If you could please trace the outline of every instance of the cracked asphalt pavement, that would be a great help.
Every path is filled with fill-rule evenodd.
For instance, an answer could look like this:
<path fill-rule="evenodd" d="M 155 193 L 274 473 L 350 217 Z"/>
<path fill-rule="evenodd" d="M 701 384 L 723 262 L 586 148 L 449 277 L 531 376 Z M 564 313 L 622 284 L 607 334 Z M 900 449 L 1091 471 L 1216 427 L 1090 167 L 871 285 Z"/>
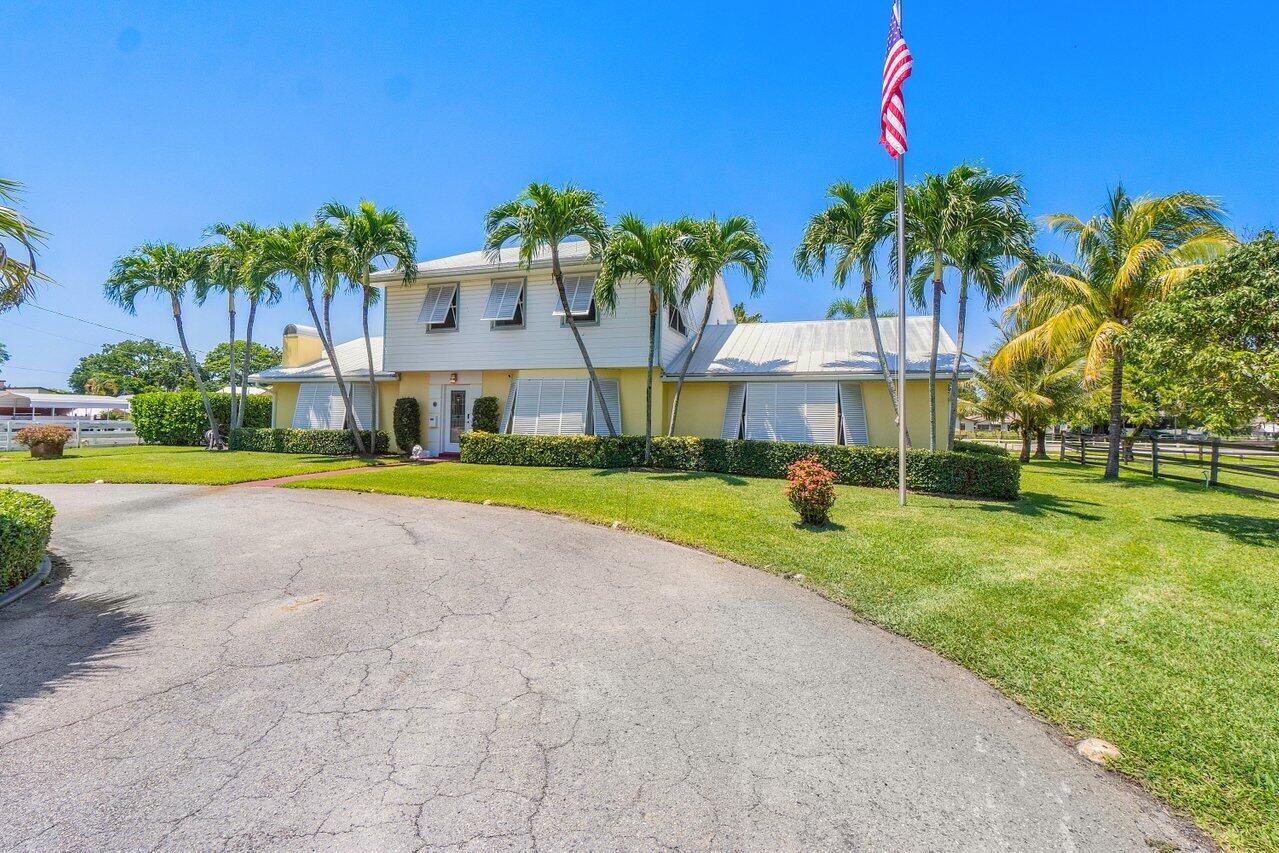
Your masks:
<path fill-rule="evenodd" d="M 618 849 L 1101 850 L 1198 849 L 1203 840 L 1128 782 L 1083 761 L 1057 733 L 962 669 L 781 578 L 637 535 L 520 510 L 351 493 L 261 488 L 97 485 L 32 487 L 57 504 L 55 581 L 0 613 L 0 847 L 25 850 L 208 849 Z"/>

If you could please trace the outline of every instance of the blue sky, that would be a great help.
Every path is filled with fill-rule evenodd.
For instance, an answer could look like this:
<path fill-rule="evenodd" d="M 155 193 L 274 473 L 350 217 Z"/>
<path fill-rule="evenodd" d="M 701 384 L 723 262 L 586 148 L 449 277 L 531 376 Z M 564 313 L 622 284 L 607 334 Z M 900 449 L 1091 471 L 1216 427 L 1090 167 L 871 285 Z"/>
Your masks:
<path fill-rule="evenodd" d="M 0 172 L 27 184 L 27 213 L 52 235 L 42 259 L 58 284 L 43 291 L 38 305 L 140 335 L 175 341 L 168 311 L 152 303 L 130 318 L 101 300 L 101 283 L 113 259 L 146 239 L 194 243 L 212 221 L 248 219 L 264 224 L 310 217 L 323 201 L 369 199 L 404 211 L 425 258 L 479 247 L 483 213 L 531 180 L 572 181 L 600 192 L 612 217 L 630 210 L 649 219 L 742 212 L 756 218 L 775 255 L 766 293 L 751 306 L 773 320 L 819 317 L 832 296 L 829 282 L 796 277 L 789 259 L 809 215 L 821 207 L 825 186 L 841 177 L 859 184 L 891 175 L 892 164 L 877 144 L 877 104 L 889 2 L 648 2 L 640 4 L 508 3 L 193 2 L 11 3 L 0 60 L 6 130 L 0 137 Z M 1279 184 L 1279 77 L 1272 68 L 1279 18 L 1268 2 L 1208 4 L 1186 0 L 1083 0 L 1070 4 L 906 0 L 905 30 L 917 62 L 907 87 L 911 177 L 968 159 L 1025 176 L 1032 212 L 1091 212 L 1118 180 L 1138 194 L 1193 189 L 1221 198 L 1241 233 L 1275 226 Z M 80 356 L 123 335 L 28 306 L 0 317 L 0 337 L 12 355 L 3 375 L 13 384 L 61 385 Z M 189 311 L 193 345 L 205 350 L 221 339 L 226 316 L 211 306 Z M 284 323 L 306 319 L 299 297 L 259 314 L 258 339 L 275 342 Z M 337 322 L 341 339 L 358 335 L 358 312 L 352 302 Z M 981 317 L 970 323 L 970 351 L 981 351 L 992 335 Z M 741 281 L 729 281 L 735 299 L 746 296 Z"/>

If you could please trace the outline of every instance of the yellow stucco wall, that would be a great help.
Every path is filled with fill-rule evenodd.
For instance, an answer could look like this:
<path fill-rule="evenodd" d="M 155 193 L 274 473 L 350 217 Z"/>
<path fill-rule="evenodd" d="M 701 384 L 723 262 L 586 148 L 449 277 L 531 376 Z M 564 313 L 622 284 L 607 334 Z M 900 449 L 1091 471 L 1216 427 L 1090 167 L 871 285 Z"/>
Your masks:
<path fill-rule="evenodd" d="M 291 426 L 298 397 L 299 383 L 277 383 L 272 385 L 272 392 L 274 396 L 273 418 L 272 427 L 286 428 Z"/>
<path fill-rule="evenodd" d="M 323 349 L 318 337 L 311 335 L 283 335 L 281 366 L 286 367 L 292 367 L 310 363 L 323 357 Z"/>
<path fill-rule="evenodd" d="M 674 434 L 718 438 L 721 434 L 730 383 L 710 382 L 686 382 L 682 390 L 678 418 Z M 660 424 L 654 431 L 664 435 L 669 422 L 670 412 L 674 398 L 675 384 L 667 382 L 665 386 L 663 413 Z"/>
<path fill-rule="evenodd" d="M 871 445 L 897 446 L 897 429 L 887 388 L 882 381 L 864 381 L 862 385 L 869 438 Z M 929 444 L 928 419 L 928 383 L 926 379 L 907 381 L 906 389 L 907 426 L 913 447 L 927 448 Z M 937 382 L 937 405 L 938 441 L 944 445 L 947 414 L 947 401 L 948 385 L 944 382 Z"/>

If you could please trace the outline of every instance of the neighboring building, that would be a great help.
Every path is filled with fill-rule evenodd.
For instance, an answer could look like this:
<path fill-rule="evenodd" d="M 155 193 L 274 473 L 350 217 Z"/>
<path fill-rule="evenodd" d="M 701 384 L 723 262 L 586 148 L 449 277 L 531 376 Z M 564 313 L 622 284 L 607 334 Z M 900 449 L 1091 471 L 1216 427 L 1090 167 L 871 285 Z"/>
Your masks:
<path fill-rule="evenodd" d="M 599 402 L 593 399 L 580 353 L 564 321 L 547 254 L 539 254 L 528 271 L 519 266 L 516 248 L 492 262 L 480 251 L 419 263 L 414 281 L 406 286 L 395 272 L 373 274 L 371 283 L 384 290 L 384 335 L 372 341 L 380 427 L 389 433 L 395 399 L 407 395 L 421 403 L 424 444 L 431 454 L 458 452 L 460 435 L 469 429 L 474 400 L 485 395 L 502 401 L 502 431 L 528 434 L 607 433 Z M 726 287 L 716 280 L 710 325 L 690 366 L 680 405 L 676 434 L 894 446 L 897 434 L 890 401 L 878 367 L 869 320 L 735 324 Z M 623 285 L 613 314 L 598 311 L 592 295 L 598 264 L 587 257 L 584 243 L 570 241 L 559 248 L 570 306 L 601 381 L 605 405 L 620 433 L 644 433 L 648 310 L 647 286 L 639 282 Z M 274 425 L 284 427 L 341 428 L 345 410 L 314 328 L 292 325 L 285 329 L 282 365 L 249 378 L 274 390 Z M 701 293 L 684 310 L 664 305 L 660 313 L 653 409 L 654 433 L 664 434 L 679 370 L 706 301 Z M 928 434 L 927 378 L 930 318 L 907 319 L 908 423 L 917 444 Z M 357 422 L 367 425 L 371 410 L 363 339 L 336 346 L 340 370 L 354 391 Z M 953 361 L 954 345 L 943 329 L 939 348 L 938 419 L 944 430 L 946 389 L 944 368 Z M 896 318 L 879 320 L 891 368 L 896 371 Z"/>
<path fill-rule="evenodd" d="M 129 398 L 81 394 L 67 394 L 31 391 L 25 389 L 7 388 L 0 391 L 0 419 L 13 420 L 27 420 L 45 418 L 72 418 L 95 419 L 105 417 L 107 412 L 115 410 L 127 413 L 130 409 Z"/>

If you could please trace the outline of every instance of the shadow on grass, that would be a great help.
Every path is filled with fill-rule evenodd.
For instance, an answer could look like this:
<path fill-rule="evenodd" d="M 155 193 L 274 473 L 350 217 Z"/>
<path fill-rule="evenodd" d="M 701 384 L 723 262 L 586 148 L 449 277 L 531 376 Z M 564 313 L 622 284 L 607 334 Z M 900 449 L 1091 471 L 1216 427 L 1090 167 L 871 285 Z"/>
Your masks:
<path fill-rule="evenodd" d="M 841 532 L 847 529 L 844 525 L 834 522 L 827 522 L 826 524 L 818 525 L 811 524 L 800 521 L 797 521 L 792 524 L 793 529 L 813 533 L 826 533 Z"/>
<path fill-rule="evenodd" d="M 1205 532 L 1219 533 L 1227 536 L 1239 543 L 1260 546 L 1279 546 L 1279 520 L 1231 513 L 1202 513 L 1200 514 L 1184 514 L 1161 518 L 1158 520 L 1186 525 Z"/>
<path fill-rule="evenodd" d="M 64 684 L 84 679 L 108 678 L 117 667 L 116 660 L 133 651 L 131 641 L 152 627 L 149 618 L 129 608 L 131 597 L 96 594 L 81 595 L 67 593 L 60 588 L 70 572 L 64 560 L 55 556 L 50 580 L 43 586 L 5 608 L 0 623 L 0 668 L 5 674 L 0 681 L 0 718 L 18 700 L 50 694 Z"/>
<path fill-rule="evenodd" d="M 1089 521 L 1102 521 L 1103 516 L 1081 510 L 1080 506 L 1101 506 L 1097 502 L 1063 498 L 1056 495 L 1036 492 L 1022 491 L 1019 499 L 1009 503 L 984 503 L 976 504 L 971 507 L 984 512 L 994 512 L 1009 513 L 1026 516 L 1041 517 L 1052 515 L 1062 515 Z"/>
<path fill-rule="evenodd" d="M 743 486 L 748 484 L 748 480 L 732 475 L 713 472 L 646 469 L 612 468 L 614 469 L 597 469 L 592 472 L 592 476 L 605 477 L 621 474 L 633 474 L 642 475 L 651 480 L 678 482 L 710 480 L 716 480 L 726 485 Z"/>

